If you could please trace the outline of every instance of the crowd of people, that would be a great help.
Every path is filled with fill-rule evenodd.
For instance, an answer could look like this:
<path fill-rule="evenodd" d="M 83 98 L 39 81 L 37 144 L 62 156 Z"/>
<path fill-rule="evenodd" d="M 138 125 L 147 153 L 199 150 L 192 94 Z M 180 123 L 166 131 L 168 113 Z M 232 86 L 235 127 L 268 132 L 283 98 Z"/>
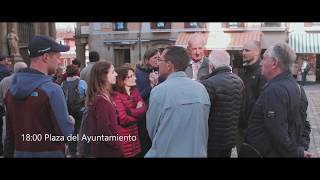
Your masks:
<path fill-rule="evenodd" d="M 60 53 L 68 51 L 70 47 L 59 44 L 47 36 L 34 36 L 28 45 L 30 61 L 29 66 L 22 62 L 15 63 L 13 72 L 9 69 L 7 57 L 0 56 L 0 114 L 6 121 L 4 144 L 0 146 L 0 153 L 7 157 L 121 157 L 125 158 L 144 157 L 200 157 L 231 158 L 232 149 L 236 147 L 238 157 L 313 157 L 312 153 L 308 152 L 311 128 L 307 118 L 308 101 L 303 88 L 296 81 L 292 68 L 296 59 L 296 53 L 285 43 L 275 43 L 265 51 L 262 57 L 260 43 L 256 41 L 248 41 L 243 46 L 243 68 L 236 74 L 231 70 L 229 53 L 224 50 L 214 50 L 206 57 L 204 51 L 205 42 L 201 34 L 193 34 L 189 40 L 187 48 L 172 46 L 167 47 L 162 51 L 155 48 L 146 49 L 143 60 L 134 67 L 129 64 L 116 67 L 109 61 L 100 58 L 96 50 L 89 53 L 89 62 L 84 69 L 80 70 L 81 62 L 75 58 L 66 68 L 65 74 L 58 66 Z"/>

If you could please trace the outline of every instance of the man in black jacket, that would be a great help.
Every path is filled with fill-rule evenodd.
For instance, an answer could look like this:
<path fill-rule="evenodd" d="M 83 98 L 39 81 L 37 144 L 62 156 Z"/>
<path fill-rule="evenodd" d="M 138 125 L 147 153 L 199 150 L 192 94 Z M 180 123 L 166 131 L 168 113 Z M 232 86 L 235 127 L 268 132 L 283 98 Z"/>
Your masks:
<path fill-rule="evenodd" d="M 212 51 L 209 57 L 209 70 L 211 73 L 200 82 L 206 87 L 210 98 L 211 104 L 209 118 L 208 122 L 209 124 L 208 152 L 208 157 L 230 157 L 232 149 L 236 144 L 236 139 L 237 135 L 239 118 L 241 113 L 244 97 L 244 85 L 241 79 L 236 75 L 231 72 L 230 62 L 230 58 L 229 54 L 225 51 L 222 50 Z"/>
<path fill-rule="evenodd" d="M 306 98 L 304 92 L 295 81 L 290 72 L 290 68 L 296 57 L 296 55 L 292 49 L 285 43 L 277 43 L 272 46 L 264 53 L 262 63 L 262 74 L 268 81 L 263 90 L 255 105 L 249 121 L 246 140 L 248 144 L 255 148 L 264 157 L 312 157 L 311 153 L 307 151 L 309 144 L 309 138 L 310 128 L 306 120 L 306 106 L 305 102 Z M 240 151 L 240 158 L 242 153 Z"/>
<path fill-rule="evenodd" d="M 244 62 L 243 67 L 240 71 L 239 75 L 243 81 L 245 86 L 245 97 L 244 108 L 239 121 L 238 138 L 237 147 L 237 151 L 239 154 L 240 145 L 244 140 L 245 135 L 248 127 L 248 121 L 251 113 L 253 109 L 254 105 L 260 94 L 262 90 L 262 88 L 266 82 L 265 78 L 261 74 L 261 68 L 260 61 L 261 63 L 260 54 L 261 50 L 260 46 L 260 42 L 256 41 L 249 41 L 244 44 L 242 53 Z"/>

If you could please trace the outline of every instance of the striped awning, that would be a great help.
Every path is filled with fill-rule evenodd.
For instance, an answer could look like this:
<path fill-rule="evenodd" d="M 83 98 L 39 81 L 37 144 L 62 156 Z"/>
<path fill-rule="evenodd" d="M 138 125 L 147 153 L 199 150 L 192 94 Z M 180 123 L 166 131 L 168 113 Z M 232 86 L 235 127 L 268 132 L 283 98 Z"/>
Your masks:
<path fill-rule="evenodd" d="M 206 32 L 201 34 L 203 35 L 205 42 L 205 49 L 208 50 L 218 49 L 235 50 L 241 50 L 244 43 L 248 41 L 253 40 L 261 41 L 261 32 L 257 31 L 252 31 L 248 32 Z M 187 43 L 190 37 L 190 36 L 195 33 L 191 33 L 183 32 L 178 35 L 175 45 L 180 46 L 187 47 Z"/>
<path fill-rule="evenodd" d="M 294 49 L 296 53 L 310 53 L 319 54 L 320 52 L 320 33 L 290 33 L 289 36 L 289 46 L 293 49 Z"/>

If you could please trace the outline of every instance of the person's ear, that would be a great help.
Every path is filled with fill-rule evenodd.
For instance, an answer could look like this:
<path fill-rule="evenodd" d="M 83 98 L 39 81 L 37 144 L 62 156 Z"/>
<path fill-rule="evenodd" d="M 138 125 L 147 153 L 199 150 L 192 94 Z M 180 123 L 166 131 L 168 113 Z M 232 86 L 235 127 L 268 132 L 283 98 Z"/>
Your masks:
<path fill-rule="evenodd" d="M 260 52 L 257 48 L 255 51 L 256 53 L 254 54 L 258 57 L 260 57 Z"/>
<path fill-rule="evenodd" d="M 280 62 L 276 59 L 273 59 L 272 62 L 272 68 L 274 69 L 278 67 L 279 63 Z"/>
<path fill-rule="evenodd" d="M 169 72 L 174 72 L 174 66 L 170 61 L 166 63 L 167 68 Z"/>
<path fill-rule="evenodd" d="M 44 53 L 46 54 L 43 54 L 41 58 L 44 63 L 47 63 L 49 58 L 49 54 L 48 53 Z"/>

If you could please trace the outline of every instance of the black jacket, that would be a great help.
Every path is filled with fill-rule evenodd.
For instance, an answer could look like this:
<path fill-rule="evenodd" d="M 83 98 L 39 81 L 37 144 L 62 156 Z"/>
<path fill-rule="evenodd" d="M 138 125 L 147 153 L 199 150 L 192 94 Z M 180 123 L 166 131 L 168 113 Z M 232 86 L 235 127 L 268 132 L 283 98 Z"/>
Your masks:
<path fill-rule="evenodd" d="M 149 105 L 149 99 L 152 88 L 150 85 L 149 76 L 149 74 L 155 71 L 159 71 L 158 70 L 157 68 L 152 68 L 145 65 L 141 65 L 139 63 L 136 67 L 136 71 L 135 74 L 137 79 L 136 80 L 136 86 L 142 98 L 146 104 L 147 105 Z M 159 79 L 159 84 L 163 82 L 165 79 L 164 77 L 160 76 Z"/>
<path fill-rule="evenodd" d="M 306 120 L 306 116 L 305 112 L 307 108 L 307 100 L 303 90 L 299 88 L 299 86 L 289 72 L 283 72 L 268 82 L 265 86 L 263 92 L 257 101 L 250 117 L 246 140 L 249 144 L 256 148 L 265 157 L 303 157 L 304 153 L 304 150 L 308 149 L 309 143 L 310 125 Z"/>
<path fill-rule="evenodd" d="M 265 78 L 262 76 L 261 71 L 261 64 L 260 66 L 261 59 L 259 59 L 255 64 L 246 66 L 242 69 L 240 71 L 239 75 L 243 81 L 243 82 L 245 86 L 245 99 L 244 112 L 240 119 L 239 123 L 239 127 L 247 129 L 248 125 L 248 120 L 253 109 L 255 103 L 261 93 L 262 89 L 266 82 Z"/>
<path fill-rule="evenodd" d="M 0 65 L 0 81 L 1 81 L 6 77 L 11 75 L 12 73 L 12 72 L 8 67 L 4 65 Z M 0 106 L 0 118 L 5 115 L 5 110 L 4 106 Z M 0 127 L 1 129 L 2 127 L 2 126 Z"/>
<path fill-rule="evenodd" d="M 222 150 L 229 149 L 235 146 L 236 142 L 236 138 L 239 119 L 243 104 L 244 96 L 244 85 L 241 79 L 237 75 L 232 73 L 230 67 L 220 67 L 215 70 L 210 74 L 208 75 L 206 80 L 202 80 L 201 82 L 206 88 L 208 92 L 211 102 L 211 107 L 209 117 L 209 129 L 208 150 L 208 154 L 210 154 L 210 150 L 215 150 L 219 149 Z"/>

